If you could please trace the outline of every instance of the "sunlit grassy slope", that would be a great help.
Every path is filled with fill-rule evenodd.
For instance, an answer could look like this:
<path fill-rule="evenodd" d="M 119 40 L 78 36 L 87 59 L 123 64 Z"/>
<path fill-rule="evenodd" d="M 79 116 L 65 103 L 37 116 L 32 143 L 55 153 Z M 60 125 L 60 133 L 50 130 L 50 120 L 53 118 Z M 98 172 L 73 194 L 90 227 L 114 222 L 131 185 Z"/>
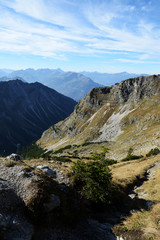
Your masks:
<path fill-rule="evenodd" d="M 134 150 L 134 154 L 145 154 L 152 148 L 160 145 L 160 95 L 159 93 L 151 97 L 146 97 L 136 103 L 132 101 L 128 103 L 116 104 L 111 106 L 108 102 L 103 105 L 92 109 L 90 105 L 88 108 L 88 114 L 81 116 L 84 112 L 76 114 L 76 112 L 72 113 L 70 117 L 63 121 L 55 125 L 45 132 L 42 137 L 38 142 L 42 147 L 53 150 L 61 148 L 68 145 L 73 145 L 75 144 L 80 145 L 86 142 L 98 142 L 104 144 L 110 148 L 112 154 L 112 158 L 118 159 L 124 157 L 131 146 Z"/>
<path fill-rule="evenodd" d="M 136 180 L 136 176 L 143 176 L 147 169 L 153 166 L 154 163 L 158 163 L 153 172 L 151 178 L 144 182 L 141 187 L 137 188 L 136 192 L 139 193 L 143 192 L 143 199 L 153 202 L 153 205 L 147 210 L 141 209 L 140 211 L 134 212 L 129 216 L 122 220 L 120 224 L 114 227 L 114 230 L 116 234 L 124 236 L 128 236 L 134 233 L 135 237 L 137 233 L 137 239 L 148 240 L 146 239 L 159 240 L 160 238 L 160 187 L 159 189 L 160 183 L 160 155 L 150 158 L 146 158 L 139 160 L 132 161 L 125 163 L 120 163 L 112 166 L 113 179 L 115 182 L 120 184 L 124 187 L 132 183 Z M 141 238 L 138 238 L 138 233 L 141 233 Z"/>

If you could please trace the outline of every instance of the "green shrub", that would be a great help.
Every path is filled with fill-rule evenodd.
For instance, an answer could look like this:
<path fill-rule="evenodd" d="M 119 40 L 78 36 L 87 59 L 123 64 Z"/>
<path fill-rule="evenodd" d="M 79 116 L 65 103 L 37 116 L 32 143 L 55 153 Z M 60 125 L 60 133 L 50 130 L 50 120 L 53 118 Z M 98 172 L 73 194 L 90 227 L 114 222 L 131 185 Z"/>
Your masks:
<path fill-rule="evenodd" d="M 47 159 L 45 160 L 49 160 L 53 157 L 50 155 L 54 152 L 52 151 L 48 151 L 47 153 L 45 149 L 43 149 L 34 142 L 31 144 L 23 147 L 21 151 L 19 153 L 23 158 L 24 159 L 35 159 L 42 158 L 40 157 Z"/>
<path fill-rule="evenodd" d="M 64 162 L 72 162 L 69 158 L 64 156 L 60 156 L 58 157 L 59 156 L 54 156 L 53 159 L 57 161 Z"/>
<path fill-rule="evenodd" d="M 49 152 L 45 152 L 41 154 L 41 157 L 46 159 L 47 160 L 51 160 L 52 156 L 50 155 L 54 152 L 52 151 L 47 151 Z"/>
<path fill-rule="evenodd" d="M 133 160 L 139 159 L 143 157 L 143 155 L 131 155 L 129 156 L 128 156 L 122 159 L 121 161 L 123 162 Z"/>
<path fill-rule="evenodd" d="M 153 155 L 156 155 L 160 153 L 160 151 L 157 147 L 155 148 L 150 150 L 146 155 L 146 157 L 149 157 Z"/>
<path fill-rule="evenodd" d="M 62 153 L 64 150 L 71 149 L 72 145 L 68 145 L 55 151 L 54 154 Z"/>
<path fill-rule="evenodd" d="M 115 191 L 115 187 L 112 182 L 112 177 L 109 169 L 105 162 L 99 161 L 97 161 L 85 163 L 79 160 L 74 165 L 72 169 L 73 170 L 72 183 L 76 190 L 80 191 L 82 195 L 83 195 L 88 199 L 96 203 L 103 203 L 108 204 L 112 203 L 112 199 Z"/>
<path fill-rule="evenodd" d="M 109 149 L 105 147 L 103 147 L 103 152 L 99 153 L 96 152 L 94 153 L 93 154 L 91 158 L 91 159 L 95 160 L 99 160 L 103 161 L 105 158 L 106 153 L 110 150 Z"/>
<path fill-rule="evenodd" d="M 133 148 L 130 147 L 128 151 L 128 155 L 126 156 L 131 156 L 133 153 Z"/>
<path fill-rule="evenodd" d="M 43 153 L 44 155 L 45 150 L 40 147 L 35 143 L 33 143 L 30 145 L 24 146 L 20 152 L 18 153 L 25 159 L 40 158 Z"/>
<path fill-rule="evenodd" d="M 93 142 L 86 142 L 81 145 L 82 146 L 87 146 L 93 144 Z"/>
<path fill-rule="evenodd" d="M 104 159 L 103 161 L 107 166 L 112 165 L 117 163 L 117 161 L 112 159 Z"/>
<path fill-rule="evenodd" d="M 132 155 L 133 153 L 133 148 L 129 148 L 127 156 L 121 160 L 123 162 L 133 160 L 139 159 L 143 157 L 142 155 Z"/>

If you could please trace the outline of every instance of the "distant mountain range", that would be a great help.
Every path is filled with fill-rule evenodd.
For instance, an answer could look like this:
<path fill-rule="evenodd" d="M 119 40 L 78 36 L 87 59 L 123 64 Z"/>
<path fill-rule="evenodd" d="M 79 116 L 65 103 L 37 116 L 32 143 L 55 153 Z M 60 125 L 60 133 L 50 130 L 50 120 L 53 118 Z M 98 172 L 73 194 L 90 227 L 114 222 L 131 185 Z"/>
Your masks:
<path fill-rule="evenodd" d="M 88 72 L 84 71 L 80 73 L 82 74 L 101 84 L 106 86 L 110 86 L 120 82 L 123 80 L 129 79 L 130 78 L 134 78 L 140 76 L 149 76 L 146 74 L 137 74 L 125 72 L 117 73 L 106 73 L 92 72 Z"/>
<path fill-rule="evenodd" d="M 7 69 L 0 69 L 0 77 L 4 77 L 9 75 L 7 74 L 11 74 L 9 73 L 13 72 L 13 70 Z"/>
<path fill-rule="evenodd" d="M 0 154 L 7 153 L 15 152 L 17 148 L 17 144 L 20 144 L 21 146 L 26 145 L 39 138 L 42 132 L 54 123 L 55 123 L 67 117 L 73 110 L 76 103 L 73 99 L 64 96 L 56 91 L 45 86 L 37 82 L 33 83 L 26 83 L 19 80 L 11 80 L 13 81 L 0 82 L 0 143 Z"/>
<path fill-rule="evenodd" d="M 40 69 L 36 70 L 32 69 L 27 69 L 25 70 L 19 70 L 10 72 L 5 74 L 4 70 L 0 71 L 0 77 L 5 76 L 10 79 L 20 78 L 27 82 L 31 83 L 32 82 L 39 82 L 61 93 L 78 101 L 82 98 L 93 88 L 103 86 L 93 81 L 89 78 L 79 73 L 71 72 L 65 72 L 60 69 L 53 70 L 49 69 Z M 6 79 L 2 78 L 1 80 L 2 82 Z"/>
<path fill-rule="evenodd" d="M 103 85 L 108 86 L 112 85 L 123 80 L 130 78 L 132 78 L 143 75 L 147 75 L 145 74 L 131 74 L 126 72 L 111 74 L 107 73 L 91 72 L 83 72 L 79 73 L 73 72 L 65 72 L 60 69 L 38 69 L 36 70 L 29 68 L 30 69 L 13 71 L 9 69 L 1 69 L 0 72 L 0 77 L 8 77 L 6 78 L 1 78 L 0 80 L 3 81 L 10 79 L 20 78 L 27 82 L 31 83 L 32 82 L 39 82 L 47 86 L 56 90 L 57 91 L 78 101 L 84 97 L 91 89 L 98 87 L 102 87 Z"/>

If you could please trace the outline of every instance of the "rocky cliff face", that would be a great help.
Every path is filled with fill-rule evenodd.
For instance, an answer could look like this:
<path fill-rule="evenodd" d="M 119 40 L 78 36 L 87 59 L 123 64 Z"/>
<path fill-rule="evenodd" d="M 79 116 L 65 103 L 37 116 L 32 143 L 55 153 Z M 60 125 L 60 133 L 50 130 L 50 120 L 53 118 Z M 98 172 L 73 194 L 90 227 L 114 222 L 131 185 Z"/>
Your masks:
<path fill-rule="evenodd" d="M 160 75 L 152 75 L 154 76 L 132 78 L 124 81 L 111 87 L 96 88 L 92 90 L 80 101 L 71 115 L 63 121 L 59 122 L 43 133 L 42 137 L 38 142 L 42 147 L 46 147 L 49 149 L 54 149 L 63 147 L 69 144 L 81 144 L 85 142 L 102 142 L 107 141 L 115 147 L 121 147 L 123 150 L 129 146 L 134 146 L 144 143 L 146 150 L 152 146 L 159 144 L 157 128 L 159 127 L 159 118 L 160 86 Z M 151 144 L 150 139 L 154 139 Z M 151 131 L 154 136 L 151 136 Z"/>
<path fill-rule="evenodd" d="M 0 82 L 0 103 L 1 101 L 0 110 L 0 154 L 4 154 L 4 151 L 9 153 L 17 150 L 17 144 L 20 144 L 21 146 L 26 145 L 39 138 L 43 131 L 53 124 L 68 116 L 73 110 L 76 103 L 75 101 L 69 98 L 64 96 L 53 90 L 39 83 L 33 83 L 31 84 L 25 83 L 19 80 L 15 80 L 11 81 L 5 82 Z"/>

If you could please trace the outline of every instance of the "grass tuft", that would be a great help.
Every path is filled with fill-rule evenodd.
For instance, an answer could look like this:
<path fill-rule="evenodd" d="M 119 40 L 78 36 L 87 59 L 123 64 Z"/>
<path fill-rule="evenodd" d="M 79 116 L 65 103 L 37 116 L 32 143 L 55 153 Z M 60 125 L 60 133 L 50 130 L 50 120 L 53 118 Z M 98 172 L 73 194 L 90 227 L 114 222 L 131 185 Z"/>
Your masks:
<path fill-rule="evenodd" d="M 9 160 L 7 161 L 6 161 L 2 164 L 7 167 L 12 167 L 20 163 L 17 161 Z"/>

